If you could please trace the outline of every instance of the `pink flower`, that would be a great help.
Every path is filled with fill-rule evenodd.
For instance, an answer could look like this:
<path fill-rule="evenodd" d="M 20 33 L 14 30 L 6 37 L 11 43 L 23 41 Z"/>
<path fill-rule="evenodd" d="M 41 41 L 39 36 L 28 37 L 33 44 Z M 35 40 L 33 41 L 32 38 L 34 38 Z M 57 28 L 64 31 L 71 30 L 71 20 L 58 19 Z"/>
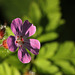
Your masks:
<path fill-rule="evenodd" d="M 31 59 L 31 57 L 26 50 L 27 49 L 32 53 L 36 55 L 39 53 L 40 46 L 40 42 L 38 40 L 34 39 L 28 39 L 28 37 L 32 36 L 36 31 L 36 27 L 32 25 L 34 24 L 29 23 L 29 21 L 28 20 L 24 21 L 23 25 L 22 23 L 22 20 L 19 18 L 17 18 L 13 20 L 11 24 L 11 28 L 12 32 L 16 35 L 14 36 L 9 36 L 7 40 L 8 49 L 13 52 L 16 51 L 16 50 L 19 46 L 18 52 L 18 56 L 19 60 L 23 63 L 29 63 Z"/>

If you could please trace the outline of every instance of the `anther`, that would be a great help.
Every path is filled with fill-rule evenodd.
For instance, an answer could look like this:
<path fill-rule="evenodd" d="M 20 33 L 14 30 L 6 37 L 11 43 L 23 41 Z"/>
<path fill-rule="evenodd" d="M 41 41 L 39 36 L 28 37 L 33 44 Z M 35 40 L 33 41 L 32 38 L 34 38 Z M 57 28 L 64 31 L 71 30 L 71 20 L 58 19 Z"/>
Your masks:
<path fill-rule="evenodd" d="M 19 46 L 22 47 L 22 45 Z"/>
<path fill-rule="evenodd" d="M 21 38 L 23 37 L 21 36 L 20 36 Z"/>
<path fill-rule="evenodd" d="M 15 42 L 18 43 L 18 41 Z"/>
<path fill-rule="evenodd" d="M 21 40 L 22 41 L 24 41 L 22 37 Z"/>
<path fill-rule="evenodd" d="M 24 44 L 24 40 L 22 43 Z"/>
<path fill-rule="evenodd" d="M 19 36 L 16 37 L 19 38 Z"/>

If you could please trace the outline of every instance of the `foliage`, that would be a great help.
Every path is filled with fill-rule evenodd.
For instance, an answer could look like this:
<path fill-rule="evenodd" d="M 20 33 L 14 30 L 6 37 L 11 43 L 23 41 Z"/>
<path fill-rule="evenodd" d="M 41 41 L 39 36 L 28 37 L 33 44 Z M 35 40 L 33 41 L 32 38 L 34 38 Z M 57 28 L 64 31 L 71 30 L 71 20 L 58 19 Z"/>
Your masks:
<path fill-rule="evenodd" d="M 74 42 L 68 41 L 67 41 L 62 44 L 60 44 L 56 42 L 45 44 L 41 49 L 39 54 L 37 58 L 34 62 L 35 66 L 39 67 L 37 68 L 38 70 L 38 72 L 44 73 L 48 74 L 46 73 L 54 74 L 55 75 L 58 71 L 60 73 L 61 71 L 61 74 L 59 75 L 66 74 L 71 74 L 69 75 L 74 74 L 75 74 L 75 48 L 74 50 L 75 46 L 74 48 Z M 41 72 L 40 70 L 41 68 Z"/>
<path fill-rule="evenodd" d="M 2 62 L 4 63 L 0 64 L 0 75 L 21 75 L 19 71 L 14 67 L 13 66 L 9 66 L 6 62 Z"/>
<path fill-rule="evenodd" d="M 0 47 L 0 75 L 20 75 L 26 72 L 31 71 L 38 73 L 38 75 L 61 75 L 65 74 L 66 75 L 70 75 L 75 74 L 75 45 L 73 41 L 67 41 L 61 42 L 63 40 L 60 40 L 60 42 L 58 40 L 60 36 L 58 32 L 57 31 L 58 28 L 66 22 L 62 19 L 61 18 L 62 15 L 60 11 L 60 5 L 59 7 L 60 1 L 58 0 L 22 0 L 24 1 L 16 0 L 10 0 L 12 1 L 6 0 L 1 0 L 0 3 L 0 7 L 3 7 L 3 13 L 5 17 L 9 23 L 15 18 L 17 17 L 21 17 L 23 21 L 28 20 L 35 25 L 37 29 L 35 35 L 31 36 L 34 38 L 38 39 L 41 43 L 41 49 L 39 50 L 39 54 L 36 56 L 32 54 L 31 53 L 32 61 L 30 63 L 26 64 L 21 63 L 18 58 L 17 55 L 17 51 L 15 52 L 14 53 L 9 51 L 9 50 L 2 47 Z M 14 35 L 11 30 L 10 27 L 7 26 L 6 29 L 6 33 L 4 37 L 5 39 L 9 37 L 7 36 Z M 4 39 L 3 39 L 1 40 L 0 41 L 1 44 Z"/>

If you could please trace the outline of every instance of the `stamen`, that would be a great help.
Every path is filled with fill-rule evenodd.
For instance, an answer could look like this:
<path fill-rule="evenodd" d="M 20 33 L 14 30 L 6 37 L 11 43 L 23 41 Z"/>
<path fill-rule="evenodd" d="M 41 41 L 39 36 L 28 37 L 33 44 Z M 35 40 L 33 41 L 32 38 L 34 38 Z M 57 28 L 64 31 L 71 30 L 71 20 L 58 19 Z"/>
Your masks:
<path fill-rule="evenodd" d="M 19 36 L 16 37 L 19 38 Z"/>
<path fill-rule="evenodd" d="M 23 37 L 22 39 L 21 37 L 21 41 L 24 41 Z"/>
<path fill-rule="evenodd" d="M 19 46 L 22 47 L 22 45 Z"/>
<path fill-rule="evenodd" d="M 24 44 L 24 41 L 23 36 L 17 36 L 16 42 L 18 46 L 22 47 L 22 44 Z"/>
<path fill-rule="evenodd" d="M 20 36 L 21 38 L 23 37 L 21 36 Z"/>
<path fill-rule="evenodd" d="M 15 42 L 18 43 L 18 41 Z"/>
<path fill-rule="evenodd" d="M 24 44 L 24 40 L 22 43 Z"/>

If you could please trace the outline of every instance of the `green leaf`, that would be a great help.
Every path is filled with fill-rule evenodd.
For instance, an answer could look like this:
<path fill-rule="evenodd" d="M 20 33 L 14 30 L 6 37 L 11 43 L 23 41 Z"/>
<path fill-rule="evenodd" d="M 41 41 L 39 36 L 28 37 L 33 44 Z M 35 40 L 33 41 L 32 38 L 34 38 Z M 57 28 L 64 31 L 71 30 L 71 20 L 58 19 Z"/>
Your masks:
<path fill-rule="evenodd" d="M 69 74 L 72 75 L 70 74 L 75 74 L 75 51 L 74 42 L 70 41 L 67 41 L 63 43 L 58 43 L 56 42 L 52 43 L 48 43 L 42 46 L 41 50 L 40 48 L 39 56 L 38 54 L 34 64 L 36 65 L 36 72 L 40 72 L 38 69 L 41 69 L 41 74 L 42 73 L 47 73 L 56 75 L 60 75 L 65 74 L 65 75 Z M 48 63 L 46 62 L 50 62 L 50 66 Z M 45 65 L 47 66 L 42 66 Z"/>
<path fill-rule="evenodd" d="M 1 65 L 0 63 L 0 75 L 21 75 L 19 71 L 14 67 L 10 66 L 5 62 L 4 61 Z"/>
<path fill-rule="evenodd" d="M 0 47 L 0 56 L 3 60 L 6 56 L 10 56 L 9 55 L 13 53 L 11 52 L 7 49 L 3 48 L 5 47 Z M 0 44 L 4 43 L 3 42 L 3 40 L 7 39 L 11 34 L 13 36 L 14 35 L 12 31 L 9 27 L 6 27 L 6 32 L 4 37 L 1 41 L 0 39 Z M 1 60 L 0 59 L 0 61 L 1 61 Z"/>
<path fill-rule="evenodd" d="M 7 63 L 3 63 L 4 71 L 6 75 L 11 75 L 11 68 L 9 67 Z"/>
<path fill-rule="evenodd" d="M 55 64 L 61 67 L 62 71 L 66 74 L 75 74 L 75 69 L 74 68 L 68 61 L 58 60 L 59 61 L 55 61 Z"/>
<path fill-rule="evenodd" d="M 20 69 L 24 66 L 19 60 L 17 56 L 13 55 L 11 56 L 9 56 L 8 59 L 5 60 L 6 63 L 7 61 L 7 63 L 12 65 L 19 69 Z M 13 61 L 12 62 L 12 60 L 13 60 Z M 20 66 L 19 67 L 19 65 L 20 65 Z"/>
<path fill-rule="evenodd" d="M 11 36 L 10 35 L 14 36 L 14 34 L 11 29 L 10 27 L 6 27 L 6 30 L 7 36 Z"/>
<path fill-rule="evenodd" d="M 43 59 L 37 59 L 36 61 L 35 59 L 35 64 L 38 68 L 39 72 L 44 73 L 53 73 L 59 70 L 58 69 L 58 68 L 50 64 L 52 63 L 48 61 Z M 41 64 L 42 64 L 42 65 L 41 66 Z M 41 70 L 40 71 L 40 69 L 41 69 Z"/>
<path fill-rule="evenodd" d="M 41 0 L 37 2 L 41 4 L 40 5 L 44 13 L 48 13 L 52 12 L 59 11 L 60 7 L 59 6 L 59 0 Z"/>
<path fill-rule="evenodd" d="M 75 74 L 74 63 L 75 65 L 75 55 L 73 55 L 74 51 L 74 42 L 70 41 L 66 41 L 68 42 L 65 42 L 59 46 L 59 48 L 55 55 L 56 56 L 53 56 L 50 60 L 54 61 L 54 63 L 58 65 L 60 68 L 61 66 L 62 71 L 66 74 Z M 69 63 L 72 62 L 74 64 Z"/>
<path fill-rule="evenodd" d="M 14 67 L 12 65 L 11 69 L 12 71 L 12 75 L 21 75 L 19 71 Z"/>
<path fill-rule="evenodd" d="M 43 59 L 37 59 L 36 61 L 35 59 L 35 63 L 34 61 L 35 66 L 39 67 L 37 68 L 40 73 L 51 73 L 52 74 L 58 71 L 58 69 L 55 65 L 51 65 L 51 62 L 48 61 Z M 41 69 L 41 70 L 40 71 L 40 69 Z"/>
<path fill-rule="evenodd" d="M 14 67 L 15 67 L 21 71 L 22 72 L 28 71 L 30 66 L 30 62 L 29 64 L 24 64 L 20 61 L 16 55 L 12 55 L 10 56 L 6 59 L 4 61 L 6 62 Z M 13 61 L 12 62 L 12 60 L 13 60 Z M 19 65 L 20 65 L 20 66 L 19 67 Z"/>
<path fill-rule="evenodd" d="M 41 43 L 44 42 L 50 41 L 54 40 L 58 38 L 58 34 L 54 32 L 50 33 L 47 33 L 42 35 L 37 38 Z"/>
<path fill-rule="evenodd" d="M 63 75 L 62 72 L 58 72 L 54 75 Z"/>
<path fill-rule="evenodd" d="M 11 54 L 11 52 L 7 49 L 3 48 L 5 47 L 0 47 L 0 56 L 2 59 Z M 0 61 L 1 61 L 1 60 L 0 59 Z"/>
<path fill-rule="evenodd" d="M 75 67 L 75 46 L 73 50 L 70 54 L 69 59 L 74 65 Z"/>
<path fill-rule="evenodd" d="M 62 21 L 61 17 L 62 15 L 60 11 L 60 8 L 59 4 L 60 6 L 60 1 L 58 0 L 39 0 L 41 1 L 37 1 L 37 2 L 40 6 L 42 10 L 43 14 L 43 16 L 46 15 L 48 20 L 48 21 L 47 25 L 44 26 L 46 26 L 44 30 L 47 32 L 55 30 L 57 28 L 65 22 L 63 21 Z M 46 20 L 46 19 L 45 18 L 45 20 Z"/>
<path fill-rule="evenodd" d="M 4 69 L 3 65 L 0 64 L 0 75 L 5 75 Z"/>
<path fill-rule="evenodd" d="M 67 58 L 68 60 L 69 57 L 71 52 L 72 52 L 73 49 L 74 49 L 74 42 L 69 41 L 65 42 L 59 46 L 59 49 L 58 52 L 56 54 L 53 58 L 55 58 L 55 59 L 66 59 Z M 61 56 L 59 57 L 59 56 Z M 65 57 L 67 57 L 65 58 Z"/>
<path fill-rule="evenodd" d="M 38 24 L 40 20 L 41 16 L 41 12 L 39 7 L 36 2 L 32 2 L 31 4 L 29 13 L 30 17 L 32 20 L 34 24 Z"/>
<path fill-rule="evenodd" d="M 59 25 L 59 24 L 61 17 L 61 13 L 57 12 L 55 12 L 47 15 L 49 20 L 49 22 L 47 26 L 46 27 L 46 31 L 51 31 L 56 29 Z"/>
<path fill-rule="evenodd" d="M 54 43 L 48 43 L 43 46 L 40 50 L 39 53 L 38 58 L 46 58 L 47 59 L 53 57 L 53 56 L 55 53 L 58 47 L 58 43 L 56 42 L 52 42 Z"/>
<path fill-rule="evenodd" d="M 57 66 L 53 65 L 49 66 L 47 70 L 49 71 L 49 73 L 53 74 L 59 71 L 59 68 Z"/>

